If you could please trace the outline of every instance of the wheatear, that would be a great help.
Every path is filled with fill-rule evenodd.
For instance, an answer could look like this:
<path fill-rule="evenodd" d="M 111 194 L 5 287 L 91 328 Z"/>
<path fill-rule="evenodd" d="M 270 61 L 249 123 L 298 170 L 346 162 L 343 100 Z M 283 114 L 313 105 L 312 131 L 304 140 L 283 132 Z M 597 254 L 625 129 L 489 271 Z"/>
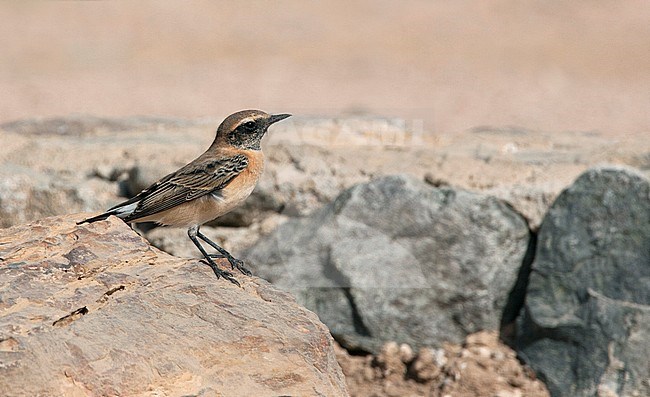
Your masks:
<path fill-rule="evenodd" d="M 261 150 L 260 143 L 269 126 L 290 116 L 289 114 L 270 115 L 258 110 L 245 110 L 230 115 L 218 127 L 215 139 L 207 151 L 185 166 L 159 180 L 132 198 L 111 208 L 103 214 L 86 219 L 78 223 L 101 221 L 114 214 L 128 223 L 136 222 L 155 222 L 162 225 L 188 228 L 188 236 L 197 247 L 218 278 L 223 277 L 238 285 L 232 274 L 219 268 L 212 258 L 227 258 L 233 270 L 236 268 L 244 274 L 252 274 L 243 266 L 243 262 L 209 239 L 199 231 L 201 225 L 227 213 L 240 204 L 250 195 L 256 185 L 264 167 L 264 156 Z M 217 250 L 220 254 L 208 254 L 199 241 L 197 237 Z"/>

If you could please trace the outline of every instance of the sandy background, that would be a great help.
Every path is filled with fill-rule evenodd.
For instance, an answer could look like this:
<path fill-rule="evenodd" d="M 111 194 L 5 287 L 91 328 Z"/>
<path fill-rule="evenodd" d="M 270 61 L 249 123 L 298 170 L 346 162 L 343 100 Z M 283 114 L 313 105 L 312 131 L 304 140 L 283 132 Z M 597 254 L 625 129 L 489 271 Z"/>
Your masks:
<path fill-rule="evenodd" d="M 481 125 L 514 125 L 542 132 L 595 131 L 612 138 L 646 138 L 650 129 L 650 1 L 615 1 L 563 2 L 498 0 L 494 1 L 333 1 L 326 2 L 296 1 L 214 2 L 210 1 L 64 2 L 3 2 L 0 7 L 0 122 L 28 117 L 79 114 L 108 116 L 149 115 L 188 117 L 222 117 L 234 111 L 249 107 L 300 114 L 337 115 L 344 113 L 361 112 L 423 121 L 426 132 L 453 133 Z"/>

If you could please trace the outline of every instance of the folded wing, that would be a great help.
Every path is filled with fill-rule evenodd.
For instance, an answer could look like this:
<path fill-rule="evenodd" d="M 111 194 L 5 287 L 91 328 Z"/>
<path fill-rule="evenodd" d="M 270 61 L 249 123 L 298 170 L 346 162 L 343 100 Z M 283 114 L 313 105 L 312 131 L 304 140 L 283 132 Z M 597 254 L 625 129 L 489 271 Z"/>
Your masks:
<path fill-rule="evenodd" d="M 131 222 L 167 210 L 184 203 L 211 193 L 217 193 L 229 183 L 248 166 L 248 158 L 244 155 L 240 154 L 234 156 L 215 159 L 200 160 L 189 164 L 172 174 L 168 175 L 129 200 L 109 209 L 108 213 L 116 214 L 127 222 Z"/>

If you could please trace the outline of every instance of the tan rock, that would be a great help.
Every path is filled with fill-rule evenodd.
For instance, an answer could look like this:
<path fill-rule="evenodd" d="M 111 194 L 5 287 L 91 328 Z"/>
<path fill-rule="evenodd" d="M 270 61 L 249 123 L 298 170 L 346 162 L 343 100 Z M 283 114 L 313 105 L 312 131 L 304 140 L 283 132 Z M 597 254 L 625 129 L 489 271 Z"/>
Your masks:
<path fill-rule="evenodd" d="M 83 218 L 82 214 L 44 219 L 0 231 L 0 389 L 4 395 L 213 395 L 236 396 L 267 395 L 314 395 L 347 396 L 343 375 L 335 357 L 329 332 L 314 314 L 297 305 L 291 296 L 254 277 L 237 276 L 243 288 L 215 278 L 210 269 L 197 261 L 175 258 L 153 247 L 116 218 L 79 227 L 74 222 Z"/>

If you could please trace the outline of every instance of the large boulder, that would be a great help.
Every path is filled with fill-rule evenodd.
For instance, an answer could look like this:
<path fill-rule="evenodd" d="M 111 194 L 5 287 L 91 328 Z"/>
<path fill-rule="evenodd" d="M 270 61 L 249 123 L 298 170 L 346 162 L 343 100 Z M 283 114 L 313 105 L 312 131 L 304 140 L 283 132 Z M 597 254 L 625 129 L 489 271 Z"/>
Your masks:
<path fill-rule="evenodd" d="M 268 236 L 261 239 L 246 255 L 256 273 L 297 296 L 298 301 L 317 313 L 339 340 L 349 347 L 378 352 L 384 342 L 394 340 L 416 347 L 441 345 L 445 341 L 461 342 L 467 334 L 484 329 L 497 329 L 509 293 L 513 286 L 527 249 L 529 230 L 524 219 L 503 202 L 492 197 L 457 190 L 436 188 L 410 176 L 389 176 L 356 186 L 344 192 L 333 202 L 306 218 L 289 220 Z"/>
<path fill-rule="evenodd" d="M 586 172 L 559 196 L 544 219 L 539 233 L 538 246 L 530 277 L 518 343 L 519 353 L 547 384 L 553 396 L 650 396 L 650 274 L 650 181 L 635 171 L 621 168 L 595 168 Z"/>
<path fill-rule="evenodd" d="M 152 247 L 117 218 L 82 226 L 74 224 L 82 215 L 43 219 L 34 223 L 0 230 L 0 388 L 2 395 L 126 395 L 130 396 L 157 395 L 245 396 L 258 395 L 312 395 L 347 396 L 344 378 L 336 360 L 329 332 L 314 314 L 299 306 L 291 296 L 256 278 L 240 276 L 241 288 L 223 280 L 217 280 L 209 267 L 196 261 L 175 258 Z"/>

